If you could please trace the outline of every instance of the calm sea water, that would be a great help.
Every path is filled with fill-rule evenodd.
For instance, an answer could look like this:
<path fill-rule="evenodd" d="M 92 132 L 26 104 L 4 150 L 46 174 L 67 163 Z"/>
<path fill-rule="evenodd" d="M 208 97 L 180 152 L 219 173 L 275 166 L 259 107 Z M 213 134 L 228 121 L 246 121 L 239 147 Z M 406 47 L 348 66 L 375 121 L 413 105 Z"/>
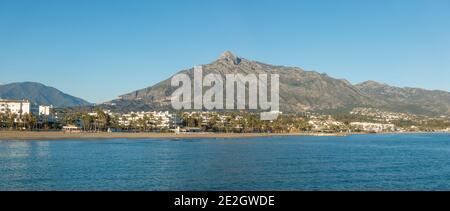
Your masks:
<path fill-rule="evenodd" d="M 346 137 L 281 137 L 238 139 L 203 139 L 155 140 L 106 140 L 24 141 L 0 141 L 0 190 L 450 190 L 450 135 L 438 134 L 416 134 L 412 135 L 357 135 Z"/>

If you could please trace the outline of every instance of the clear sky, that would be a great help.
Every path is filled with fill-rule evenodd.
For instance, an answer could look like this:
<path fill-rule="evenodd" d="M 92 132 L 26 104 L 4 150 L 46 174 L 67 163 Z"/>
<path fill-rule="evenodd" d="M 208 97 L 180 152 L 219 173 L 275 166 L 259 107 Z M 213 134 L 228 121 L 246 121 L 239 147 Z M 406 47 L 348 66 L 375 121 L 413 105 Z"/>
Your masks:
<path fill-rule="evenodd" d="M 267 63 L 294 66 L 326 73 L 334 77 L 347 79 L 353 83 L 373 80 L 399 86 L 420 87 L 430 89 L 450 90 L 450 0 L 313 0 L 309 1 L 293 0 L 182 0 L 143 1 L 127 0 L 117 1 L 111 0 L 0 0 L 0 83 L 31 81 L 41 82 L 92 102 L 103 102 L 128 92 L 149 86 L 172 75 L 179 70 L 201 64 L 212 62 L 225 50 L 230 50 L 242 57 Z"/>

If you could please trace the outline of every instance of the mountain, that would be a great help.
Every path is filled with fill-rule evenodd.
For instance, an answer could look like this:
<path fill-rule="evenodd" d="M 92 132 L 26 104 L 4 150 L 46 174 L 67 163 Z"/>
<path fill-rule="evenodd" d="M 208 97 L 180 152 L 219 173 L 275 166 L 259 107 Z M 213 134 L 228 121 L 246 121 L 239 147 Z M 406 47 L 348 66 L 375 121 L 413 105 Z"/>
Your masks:
<path fill-rule="evenodd" d="M 297 67 L 290 67 L 267 64 L 235 56 L 232 52 L 226 51 L 216 60 L 209 64 L 203 65 L 203 75 L 211 73 L 222 74 L 220 75 L 239 73 L 244 75 L 249 73 L 260 74 L 279 74 L 280 78 L 280 110 L 284 112 L 325 111 L 331 111 L 348 110 L 357 107 L 374 107 L 397 111 L 401 110 L 406 112 L 435 115 L 446 113 L 450 113 L 450 93 L 441 91 L 429 91 L 421 89 L 409 88 L 401 88 L 384 85 L 374 82 L 367 82 L 360 84 L 354 85 L 345 80 L 333 78 L 325 74 L 312 71 L 307 71 Z M 112 108 L 129 110 L 146 109 L 170 109 L 170 97 L 174 89 L 170 85 L 171 79 L 169 78 L 152 86 L 126 94 L 122 95 L 117 99 L 107 103 Z M 193 68 L 179 71 L 178 73 L 187 73 L 192 79 L 193 73 Z"/>
<path fill-rule="evenodd" d="M 41 105 L 52 105 L 56 107 L 64 107 L 83 106 L 90 105 L 90 103 L 84 100 L 64 93 L 55 88 L 43 85 L 39 83 L 33 82 L 21 82 L 19 83 L 13 83 L 2 85 L 0 85 L 0 98 L 9 99 L 27 99 L 31 102 Z"/>
<path fill-rule="evenodd" d="M 209 64 L 203 65 L 203 74 L 215 73 L 220 75 L 237 73 L 244 74 L 254 73 L 257 74 L 280 74 L 280 109 L 283 111 L 300 111 L 326 109 L 336 109 L 342 107 L 346 107 L 368 105 L 372 103 L 370 98 L 346 81 L 332 78 L 326 75 L 311 71 L 306 71 L 302 69 L 294 67 L 276 66 L 248 60 L 244 58 L 237 57 L 232 53 L 228 51 L 222 54 L 217 60 Z M 119 105 L 130 101 L 139 102 L 146 105 L 151 105 L 155 107 L 169 107 L 171 93 L 175 90 L 171 87 L 170 78 L 153 86 L 139 90 L 120 96 L 120 100 L 115 100 L 114 103 Z M 193 73 L 193 68 L 181 71 L 178 73 L 186 73 L 192 77 Z"/>
<path fill-rule="evenodd" d="M 399 112 L 403 112 L 426 115 L 431 115 L 431 116 L 450 113 L 450 93 L 448 92 L 435 90 L 433 91 L 417 88 L 402 88 L 391 86 L 373 81 L 367 81 L 363 83 L 354 85 L 359 89 L 378 102 L 382 103 L 381 107 L 387 110 Z"/>

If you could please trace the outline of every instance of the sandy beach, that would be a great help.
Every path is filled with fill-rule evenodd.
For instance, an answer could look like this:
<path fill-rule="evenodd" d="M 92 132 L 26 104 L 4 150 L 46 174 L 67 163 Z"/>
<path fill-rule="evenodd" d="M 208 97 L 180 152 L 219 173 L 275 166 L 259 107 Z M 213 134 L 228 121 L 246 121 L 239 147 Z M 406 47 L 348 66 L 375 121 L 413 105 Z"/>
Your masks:
<path fill-rule="evenodd" d="M 90 132 L 70 133 L 58 131 L 52 132 L 42 131 L 0 131 L 0 140 L 55 140 L 78 139 L 165 139 L 188 138 L 247 138 L 260 137 L 283 136 L 342 136 L 348 134 L 341 134 L 335 133 L 331 134 L 313 133 L 271 133 L 273 134 L 267 133 L 184 133 L 180 134 L 170 133 L 127 133 L 117 132 L 113 133 L 101 132 Z"/>

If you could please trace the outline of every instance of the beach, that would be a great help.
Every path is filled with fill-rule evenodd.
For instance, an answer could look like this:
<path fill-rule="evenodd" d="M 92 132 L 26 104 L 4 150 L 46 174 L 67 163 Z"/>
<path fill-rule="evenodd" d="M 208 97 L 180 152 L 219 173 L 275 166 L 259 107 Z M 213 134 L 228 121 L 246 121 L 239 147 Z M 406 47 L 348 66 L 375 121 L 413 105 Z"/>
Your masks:
<path fill-rule="evenodd" d="M 55 140 L 78 139 L 151 139 L 155 138 L 155 139 L 198 138 L 252 138 L 261 137 L 284 136 L 340 136 L 349 135 L 346 133 L 182 133 L 178 134 L 172 133 L 162 133 L 150 132 L 146 133 L 142 132 L 138 133 L 112 132 L 78 132 L 74 133 L 58 131 L 0 131 L 0 140 Z"/>

